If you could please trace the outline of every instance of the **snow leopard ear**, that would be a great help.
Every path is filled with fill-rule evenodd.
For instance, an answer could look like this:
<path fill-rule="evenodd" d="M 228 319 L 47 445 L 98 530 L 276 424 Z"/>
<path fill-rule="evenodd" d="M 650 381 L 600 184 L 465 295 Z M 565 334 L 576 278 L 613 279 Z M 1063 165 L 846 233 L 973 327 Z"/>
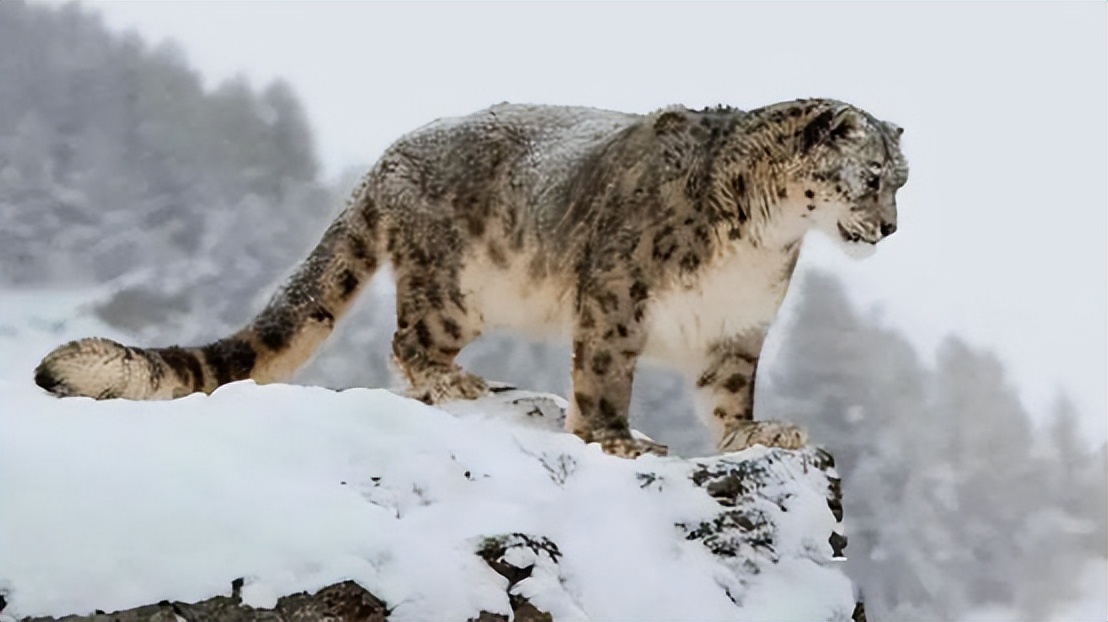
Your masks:
<path fill-rule="evenodd" d="M 856 136 L 864 123 L 857 113 L 848 107 L 844 107 L 837 110 L 832 109 L 826 110 L 812 119 L 802 131 L 801 140 L 801 153 L 806 153 L 819 144 L 833 144 Z"/>

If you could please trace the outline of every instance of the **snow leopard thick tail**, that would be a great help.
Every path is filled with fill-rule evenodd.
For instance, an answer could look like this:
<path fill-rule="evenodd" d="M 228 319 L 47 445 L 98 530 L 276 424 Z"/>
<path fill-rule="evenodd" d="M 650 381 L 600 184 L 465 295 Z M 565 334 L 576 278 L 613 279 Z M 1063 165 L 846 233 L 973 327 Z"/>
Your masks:
<path fill-rule="evenodd" d="M 260 313 L 246 327 L 225 338 L 200 347 L 141 348 L 126 346 L 104 338 L 88 338 L 68 343 L 49 353 L 35 369 L 35 384 L 58 396 L 84 396 L 100 399 L 120 398 L 140 400 L 172 399 L 196 392 L 210 393 L 221 385 L 248 378 L 263 383 L 284 380 L 309 359 L 316 347 L 330 335 L 337 320 L 348 310 L 360 289 L 371 279 L 381 260 L 378 214 L 363 185 L 354 195 L 344 212 L 333 222 L 307 259 L 302 262 Z"/>

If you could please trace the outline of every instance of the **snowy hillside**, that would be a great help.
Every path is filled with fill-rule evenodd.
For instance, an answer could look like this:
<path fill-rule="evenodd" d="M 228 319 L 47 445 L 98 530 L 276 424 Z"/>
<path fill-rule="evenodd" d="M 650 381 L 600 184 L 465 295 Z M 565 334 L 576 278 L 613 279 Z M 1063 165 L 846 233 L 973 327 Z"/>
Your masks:
<path fill-rule="evenodd" d="M 384 602 L 389 620 L 470 619 L 485 613 L 508 616 L 524 602 L 559 619 L 815 620 L 850 619 L 855 606 L 851 584 L 833 557 L 839 545 L 837 483 L 827 455 L 815 449 L 793 452 L 758 448 L 722 457 L 616 459 L 558 430 L 559 403 L 533 394 L 506 392 L 481 404 L 456 404 L 447 413 L 381 390 L 355 389 L 339 392 L 286 385 L 231 384 L 212 394 L 159 403 L 53 399 L 32 386 L 28 369 L 43 337 L 64 338 L 89 330 L 41 309 L 32 317 L 15 318 L 7 305 L 0 342 L 5 353 L 0 384 L 0 583 L 5 619 L 115 611 L 166 601 L 193 603 L 236 592 L 249 607 L 272 608 L 283 596 L 353 581 Z"/>

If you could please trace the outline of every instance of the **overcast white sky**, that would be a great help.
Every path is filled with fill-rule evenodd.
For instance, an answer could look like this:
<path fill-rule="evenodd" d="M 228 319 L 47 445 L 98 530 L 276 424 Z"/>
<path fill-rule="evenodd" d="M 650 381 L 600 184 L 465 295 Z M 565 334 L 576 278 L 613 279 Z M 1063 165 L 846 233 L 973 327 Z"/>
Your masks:
<path fill-rule="evenodd" d="M 814 238 L 807 246 L 804 262 L 834 267 L 860 301 L 881 306 L 883 320 L 906 331 L 927 352 L 949 331 L 996 350 L 1007 363 L 1029 406 L 1042 412 L 1060 386 L 1075 396 L 1091 438 L 1106 438 L 1106 315 L 1106 214 L 1108 210 L 1108 4 L 1102 3 L 581 3 L 544 3 L 132 2 L 91 1 L 115 30 L 134 29 L 153 42 L 174 38 L 211 85 L 241 72 L 258 86 L 280 76 L 290 82 L 302 98 L 317 135 L 326 173 L 367 166 L 398 136 L 437 117 L 467 113 L 500 101 L 577 104 L 644 112 L 677 102 L 696 107 L 726 103 L 747 109 L 798 97 L 825 96 L 849 101 L 906 128 L 903 145 L 912 167 L 910 183 L 899 193 L 900 229 L 869 261 L 853 262 Z"/>

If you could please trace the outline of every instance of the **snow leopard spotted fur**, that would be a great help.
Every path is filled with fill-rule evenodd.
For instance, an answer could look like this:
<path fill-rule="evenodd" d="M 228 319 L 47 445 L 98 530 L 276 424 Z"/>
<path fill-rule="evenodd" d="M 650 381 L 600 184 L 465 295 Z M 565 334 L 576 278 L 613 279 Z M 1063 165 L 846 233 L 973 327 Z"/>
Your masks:
<path fill-rule="evenodd" d="M 395 277 L 397 326 L 391 352 L 414 397 L 428 403 L 485 396 L 489 385 L 454 362 L 459 352 L 489 325 L 565 335 L 572 340 L 572 393 L 566 428 L 612 454 L 633 457 L 650 448 L 630 434 L 628 411 L 636 362 L 646 356 L 683 371 L 695 386 L 698 406 L 723 452 L 756 444 L 795 448 L 806 442 L 804 432 L 793 424 L 753 420 L 755 375 L 765 336 L 786 292 L 805 232 L 820 229 L 851 251 L 865 251 L 896 230 L 895 192 L 907 181 L 907 165 L 898 145 L 902 129 L 841 101 L 808 98 L 743 112 L 725 107 L 696 111 L 675 107 L 642 116 L 587 108 L 501 104 L 465 117 L 437 120 L 400 138 L 374 165 L 319 243 L 255 319 L 238 332 L 203 347 L 136 348 L 95 337 L 65 344 L 46 356 L 34 373 L 38 385 L 59 396 L 166 400 L 249 377 L 262 384 L 286 378 L 309 358 L 380 266 L 388 261 Z"/>

